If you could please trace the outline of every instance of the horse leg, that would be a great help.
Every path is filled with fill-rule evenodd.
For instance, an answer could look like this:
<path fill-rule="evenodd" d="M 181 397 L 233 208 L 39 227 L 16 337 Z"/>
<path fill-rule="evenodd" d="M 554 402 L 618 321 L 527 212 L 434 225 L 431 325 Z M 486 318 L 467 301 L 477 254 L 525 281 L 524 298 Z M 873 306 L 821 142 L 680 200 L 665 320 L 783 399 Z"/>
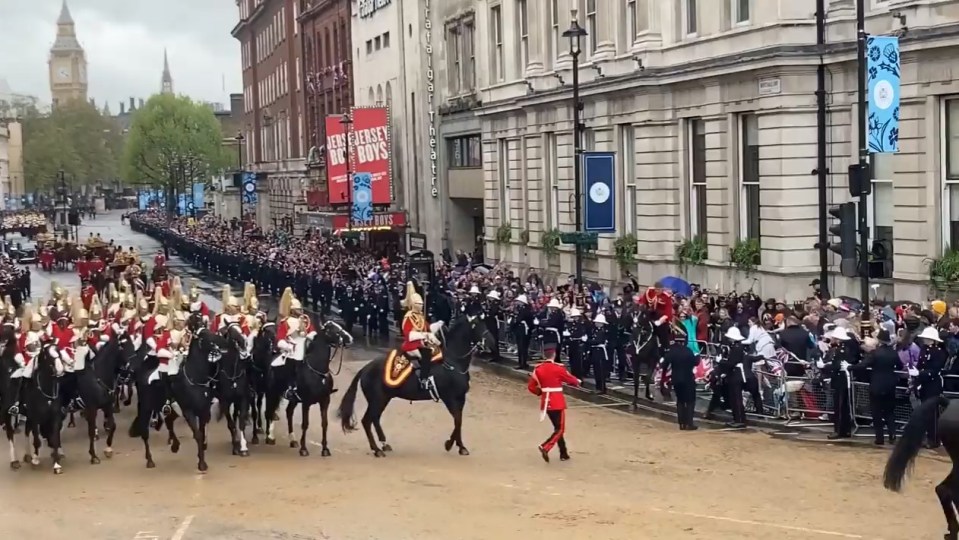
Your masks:
<path fill-rule="evenodd" d="M 369 442 L 371 450 L 373 451 L 374 457 L 385 457 L 386 453 L 378 447 L 374 439 L 371 428 L 374 420 L 378 418 L 383 411 L 378 402 L 370 401 L 362 419 L 361 422 Z"/>
<path fill-rule="evenodd" d="M 634 409 L 638 407 L 639 376 L 639 367 L 638 352 L 633 355 L 631 363 L 633 372 L 633 389 L 632 406 Z"/>
<path fill-rule="evenodd" d="M 116 430 L 116 422 L 114 412 L 108 407 L 104 409 L 104 427 L 107 434 L 106 447 L 104 451 L 105 458 L 112 458 L 113 454 L 113 448 L 112 448 L 114 437 Z"/>
<path fill-rule="evenodd" d="M 69 417 L 68 428 L 73 428 L 76 426 L 75 419 L 74 411 L 71 410 L 69 413 Z"/>
<path fill-rule="evenodd" d="M 239 455 L 239 445 L 236 425 L 232 411 L 232 404 L 228 402 L 220 401 L 220 407 L 223 408 L 223 413 L 226 418 L 227 426 L 231 436 L 231 449 L 232 455 L 236 456 Z"/>
<path fill-rule="evenodd" d="M 940 501 L 948 526 L 948 533 L 943 537 L 947 540 L 957 540 L 959 537 L 959 521 L 956 516 L 956 511 L 953 487 L 953 480 L 956 476 L 954 468 L 947 477 L 939 484 L 935 488 L 936 494 Z"/>
<path fill-rule="evenodd" d="M 4 430 L 9 444 L 10 460 L 10 468 L 15 471 L 20 469 L 21 465 L 20 461 L 17 458 L 14 439 L 13 419 L 8 414 L 8 420 L 4 426 Z"/>
<path fill-rule="evenodd" d="M 250 419 L 252 426 L 252 435 L 251 444 L 258 444 L 259 440 L 258 436 L 261 429 L 260 424 L 260 393 L 254 388 L 252 394 L 252 398 L 250 402 L 250 413 L 251 417 Z"/>
<path fill-rule="evenodd" d="M 265 444 L 271 446 L 276 444 L 275 435 L 276 412 L 279 407 L 279 394 L 275 392 L 271 389 L 271 391 L 267 393 L 266 400 L 266 409 L 264 418 L 266 430 L 265 435 Z"/>
<path fill-rule="evenodd" d="M 168 431 L 168 444 L 170 447 L 172 453 L 177 453 L 180 448 L 180 441 L 174 430 L 174 424 L 178 416 L 175 412 L 171 411 L 171 413 L 164 418 L 164 423 Z"/>
<path fill-rule="evenodd" d="M 62 456 L 60 451 L 61 447 L 61 433 L 62 423 L 58 416 L 51 421 L 50 431 L 50 435 L 47 442 L 51 450 L 51 458 L 53 462 L 53 473 L 56 475 L 62 474 L 62 468 L 60 461 Z"/>
<path fill-rule="evenodd" d="M 294 436 L 293 421 L 294 412 L 297 405 L 297 401 L 295 397 L 289 401 L 288 401 L 286 409 L 286 416 L 288 427 L 288 436 L 290 448 L 297 448 L 298 444 Z"/>
<path fill-rule="evenodd" d="M 331 401 L 331 396 L 327 393 L 319 402 L 321 413 L 321 426 L 322 430 L 321 449 L 321 457 L 328 457 L 332 455 L 328 447 L 327 437 L 328 423 L 328 411 Z"/>
<path fill-rule="evenodd" d="M 249 409 L 248 398 L 244 397 L 241 397 L 239 406 L 235 408 L 236 420 L 238 424 L 239 446 L 239 453 L 240 457 L 247 457 L 250 455 L 245 436 L 245 431 L 247 426 Z"/>
<path fill-rule="evenodd" d="M 38 455 L 41 443 L 39 432 L 39 423 L 32 423 L 30 430 L 32 438 L 32 447 L 30 450 L 30 461 L 33 466 L 40 466 L 40 460 Z M 52 413 L 57 415 L 57 412 Z"/>
<path fill-rule="evenodd" d="M 123 404 L 125 407 L 130 406 L 132 402 L 133 393 L 134 389 L 133 386 L 133 382 L 125 384 L 125 398 Z"/>
<path fill-rule="evenodd" d="M 453 398 L 448 400 L 444 400 L 445 405 L 452 416 L 454 423 L 454 427 L 449 439 L 444 443 L 444 447 L 448 452 L 455 442 L 458 449 L 458 453 L 464 456 L 469 455 L 469 451 L 462 442 L 462 435 L 461 431 L 462 425 L 462 413 L 465 406 L 465 396 L 460 399 Z"/>
<path fill-rule="evenodd" d="M 100 464 L 100 460 L 97 454 L 95 441 L 96 439 L 96 429 L 97 409 L 88 406 L 83 413 L 87 421 L 88 430 L 90 463 L 94 465 Z"/>
<path fill-rule="evenodd" d="M 389 452 L 393 451 L 392 447 L 387 443 L 385 433 L 380 423 L 382 412 L 373 419 L 373 425 L 375 429 L 382 448 L 384 452 Z M 383 408 L 384 411 L 390 400 L 388 397 Z"/>
<path fill-rule="evenodd" d="M 301 404 L 301 433 L 299 455 L 303 457 L 309 456 L 309 451 L 307 445 L 306 435 L 309 428 L 309 415 L 310 405 L 307 401 Z"/>

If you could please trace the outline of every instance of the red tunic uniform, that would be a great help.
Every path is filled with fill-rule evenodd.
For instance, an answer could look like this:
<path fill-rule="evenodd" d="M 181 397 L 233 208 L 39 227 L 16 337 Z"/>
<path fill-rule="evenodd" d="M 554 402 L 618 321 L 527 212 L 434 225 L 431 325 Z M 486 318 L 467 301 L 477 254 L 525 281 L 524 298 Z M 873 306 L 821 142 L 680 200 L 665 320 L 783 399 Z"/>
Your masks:
<path fill-rule="evenodd" d="M 96 289 L 92 285 L 88 285 L 82 289 L 81 294 L 81 300 L 83 305 L 86 310 L 90 310 L 90 307 L 93 299 L 96 295 Z"/>
<path fill-rule="evenodd" d="M 540 364 L 535 368 L 528 383 L 528 390 L 535 395 L 540 396 L 541 421 L 549 416 L 555 430 L 550 436 L 540 447 L 543 456 L 548 462 L 548 453 L 558 443 L 562 459 L 568 457 L 564 438 L 565 428 L 565 411 L 567 406 L 563 392 L 563 383 L 578 386 L 581 382 L 571 375 L 562 364 L 549 361 Z"/>
<path fill-rule="evenodd" d="M 401 349 L 405 352 L 411 352 L 424 347 L 425 345 L 422 339 L 410 339 L 411 332 L 429 332 L 427 320 L 423 314 L 410 311 L 404 317 L 401 327 L 404 340 Z"/>
<path fill-rule="evenodd" d="M 147 343 L 150 348 L 148 353 L 158 357 L 160 365 L 167 365 L 171 356 L 169 344 L 170 342 L 170 332 L 165 330 L 160 333 L 149 338 L 148 337 Z"/>
<path fill-rule="evenodd" d="M 655 288 L 650 287 L 640 299 L 640 304 L 654 311 L 657 315 L 657 319 L 665 316 L 668 322 L 673 320 L 674 315 L 673 310 L 673 300 L 671 295 L 666 291 L 657 292 Z"/>
<path fill-rule="evenodd" d="M 78 274 L 81 279 L 85 279 L 89 277 L 90 271 L 89 262 L 85 260 L 81 260 L 76 263 L 76 267 Z"/>
<path fill-rule="evenodd" d="M 284 319 L 277 324 L 277 328 L 276 339 L 277 343 L 287 340 L 294 332 L 292 326 L 289 322 L 289 318 L 295 318 L 291 316 Z M 303 335 L 308 335 L 316 331 L 311 320 L 310 320 L 302 331 Z M 240 323 L 242 328 L 247 328 L 246 333 L 248 331 L 248 327 L 245 316 Z M 302 325 L 302 322 L 298 320 L 298 323 Z"/>
<path fill-rule="evenodd" d="M 190 304 L 191 311 L 198 311 L 202 316 L 210 318 L 210 311 L 208 307 L 205 303 L 206 302 L 198 301 Z"/>
<path fill-rule="evenodd" d="M 153 260 L 155 269 L 156 268 L 163 268 L 166 262 L 166 258 L 165 257 L 162 253 L 158 253 Z"/>
<path fill-rule="evenodd" d="M 104 272 L 105 268 L 105 264 L 103 260 L 99 258 L 95 258 L 89 262 L 90 275 L 93 276 L 98 274 Z"/>

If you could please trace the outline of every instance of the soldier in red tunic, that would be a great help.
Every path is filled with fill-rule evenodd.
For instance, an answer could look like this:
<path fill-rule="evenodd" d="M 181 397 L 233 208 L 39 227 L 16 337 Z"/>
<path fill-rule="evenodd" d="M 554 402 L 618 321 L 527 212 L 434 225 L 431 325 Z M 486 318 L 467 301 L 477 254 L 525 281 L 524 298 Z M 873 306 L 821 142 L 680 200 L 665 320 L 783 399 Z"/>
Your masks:
<path fill-rule="evenodd" d="M 670 330 L 674 315 L 673 310 L 673 300 L 672 295 L 668 292 L 663 290 L 661 285 L 658 281 L 653 287 L 649 287 L 639 301 L 639 303 L 655 315 L 651 318 L 654 325 L 654 332 L 657 337 L 659 345 L 659 352 L 661 360 L 671 341 L 671 334 Z"/>
<path fill-rule="evenodd" d="M 155 269 L 161 269 L 165 267 L 166 261 L 166 257 L 165 257 L 162 249 L 158 249 L 153 261 Z"/>
<path fill-rule="evenodd" d="M 88 279 L 90 274 L 89 260 L 87 259 L 77 261 L 75 265 L 76 269 L 81 281 L 84 281 Z"/>
<path fill-rule="evenodd" d="M 103 260 L 98 257 L 93 257 L 89 262 L 89 270 L 91 278 L 92 278 L 104 272 L 106 266 Z"/>
<path fill-rule="evenodd" d="M 93 298 L 97 295 L 97 291 L 90 282 L 89 276 L 83 279 L 83 286 L 81 290 L 81 299 L 84 309 L 89 311 L 90 309 Z"/>
<path fill-rule="evenodd" d="M 570 459 L 564 436 L 567 405 L 563 393 L 563 383 L 578 387 L 581 381 L 569 373 L 563 365 L 548 359 L 536 366 L 530 377 L 528 384 L 528 390 L 535 395 L 540 396 L 541 421 L 548 416 L 553 426 L 554 430 L 550 437 L 538 448 L 545 462 L 549 462 L 549 452 L 555 445 L 559 445 L 560 459 L 564 461 Z"/>

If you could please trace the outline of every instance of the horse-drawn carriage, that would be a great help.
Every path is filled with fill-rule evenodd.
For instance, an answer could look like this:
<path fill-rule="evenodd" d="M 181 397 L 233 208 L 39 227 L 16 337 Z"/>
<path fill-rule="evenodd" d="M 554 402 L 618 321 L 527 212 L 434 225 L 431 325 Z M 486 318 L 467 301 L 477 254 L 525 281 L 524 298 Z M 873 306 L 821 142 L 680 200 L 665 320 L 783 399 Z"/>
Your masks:
<path fill-rule="evenodd" d="M 44 270 L 51 271 L 55 269 L 60 270 L 66 270 L 77 263 L 80 260 L 82 253 L 81 249 L 74 242 L 60 238 L 48 233 L 43 233 L 36 236 L 39 263 Z"/>

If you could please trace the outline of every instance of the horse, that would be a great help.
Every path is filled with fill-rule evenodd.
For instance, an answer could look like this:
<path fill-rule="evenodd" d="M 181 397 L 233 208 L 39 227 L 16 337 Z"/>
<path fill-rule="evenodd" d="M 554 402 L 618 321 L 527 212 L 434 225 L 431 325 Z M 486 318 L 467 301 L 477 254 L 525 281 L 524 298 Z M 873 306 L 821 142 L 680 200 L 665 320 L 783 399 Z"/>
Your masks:
<path fill-rule="evenodd" d="M 263 432 L 265 419 L 264 407 L 269 386 L 270 374 L 270 364 L 277 355 L 276 346 L 276 323 L 271 321 L 263 324 L 253 341 L 252 354 L 252 361 L 250 365 L 250 374 L 253 396 L 251 405 L 252 413 L 253 434 L 251 444 L 259 444 L 259 434 Z"/>
<path fill-rule="evenodd" d="M 244 457 L 249 456 L 245 432 L 250 410 L 251 385 L 248 371 L 249 359 L 246 353 L 247 342 L 239 324 L 231 323 L 209 337 L 222 352 L 217 364 L 215 392 L 218 402 L 217 422 L 226 416 L 232 443 L 232 454 Z"/>
<path fill-rule="evenodd" d="M 198 471 L 204 473 L 209 469 L 204 456 L 207 448 L 206 427 L 211 419 L 212 390 L 210 384 L 213 379 L 214 363 L 218 361 L 229 346 L 227 340 L 214 333 L 206 327 L 200 314 L 194 312 L 187 321 L 187 330 L 192 337 L 190 341 L 189 348 L 177 372 L 167 375 L 172 378 L 170 386 L 173 400 L 178 404 L 184 418 L 191 430 L 197 445 Z M 178 440 L 173 430 L 173 421 L 178 416 L 172 411 L 168 417 L 167 425 L 174 444 L 178 444 Z"/>
<path fill-rule="evenodd" d="M 938 396 L 926 400 L 916 409 L 900 435 L 896 444 L 886 463 L 883 479 L 884 488 L 897 493 L 902 489 L 905 477 L 910 471 L 922 445 L 929 426 L 935 422 L 938 414 L 937 433 L 952 462 L 952 468 L 946 478 L 934 488 L 941 503 L 948 526 L 948 532 L 944 536 L 944 540 L 959 540 L 959 521 L 956 510 L 959 503 L 959 471 L 956 466 L 959 462 L 959 405 L 954 407 L 946 397 Z"/>
<path fill-rule="evenodd" d="M 444 446 L 447 452 L 456 444 L 460 455 L 470 455 L 462 440 L 462 416 L 470 381 L 469 369 L 472 355 L 482 350 L 489 350 L 496 344 L 481 315 L 461 313 L 453 321 L 445 337 L 445 344 L 441 348 L 442 364 L 432 369 L 436 391 L 453 418 L 454 428 Z M 401 353 L 395 350 L 385 357 L 369 362 L 355 375 L 339 406 L 338 413 L 344 432 L 356 431 L 354 409 L 358 386 L 362 385 L 362 390 L 368 404 L 362 423 L 374 457 L 383 457 L 393 449 L 386 441 L 386 436 L 379 422 L 382 414 L 392 398 L 414 401 L 432 400 L 431 393 L 423 388 L 409 365 L 404 369 L 406 376 L 402 382 L 393 386 L 387 385 L 388 370 L 392 361 L 398 361 Z M 378 446 L 373 437 L 371 426 L 376 429 L 382 448 Z M 431 361 L 424 357 L 423 362 Z"/>
<path fill-rule="evenodd" d="M 328 423 L 328 412 L 333 391 L 333 374 L 330 369 L 331 361 L 336 351 L 352 343 L 354 337 L 334 321 L 327 321 L 321 326 L 320 330 L 307 346 L 303 360 L 295 363 L 296 390 L 286 408 L 286 414 L 290 448 L 299 448 L 299 455 L 305 457 L 309 455 L 306 438 L 309 425 L 309 409 L 314 404 L 320 404 L 322 433 L 321 446 L 321 456 L 328 457 L 332 454 L 328 447 L 327 435 Z M 293 420 L 295 408 L 301 403 L 301 436 L 298 444 L 294 437 Z M 342 368 L 342 355 L 339 363 Z M 271 444 L 269 437 L 266 444 Z"/>
<path fill-rule="evenodd" d="M 27 437 L 32 434 L 33 440 L 32 453 L 24 456 L 24 461 L 29 460 L 34 467 L 40 464 L 38 455 L 42 437 L 50 448 L 53 465 L 53 472 L 58 475 L 62 473 L 61 458 L 61 433 L 63 420 L 62 401 L 60 394 L 60 382 L 65 370 L 56 346 L 51 343 L 41 346 L 41 352 L 31 361 L 36 362 L 30 381 L 26 384 L 25 395 L 26 421 L 24 433 Z"/>
<path fill-rule="evenodd" d="M 98 437 L 97 426 L 98 413 L 102 411 L 104 416 L 104 428 L 107 434 L 106 447 L 103 454 L 110 459 L 114 453 L 112 448 L 116 425 L 114 414 L 118 377 L 126 359 L 116 338 L 110 338 L 87 362 L 85 368 L 76 372 L 77 382 L 77 392 L 83 404 L 83 414 L 87 421 L 88 430 L 90 463 L 95 465 L 100 463 L 96 448 L 95 442 Z"/>
<path fill-rule="evenodd" d="M 651 393 L 651 387 L 654 377 L 654 373 L 659 360 L 658 344 L 653 323 L 649 318 L 649 312 L 643 309 L 639 309 L 632 314 L 633 320 L 633 328 L 631 336 L 633 351 L 631 363 L 634 376 L 633 383 L 633 396 L 632 405 L 635 409 L 638 405 L 639 383 L 642 377 L 645 389 L 645 398 L 650 401 L 654 399 Z"/>
<path fill-rule="evenodd" d="M 18 369 L 15 361 L 16 349 L 16 340 L 11 334 L 2 333 L 0 337 L 0 425 L 2 425 L 9 444 L 10 452 L 10 468 L 17 471 L 21 466 L 16 454 L 14 438 L 19 426 L 22 404 L 18 402 L 21 394 L 21 387 L 25 382 L 21 379 L 14 379 L 10 376 Z"/>

